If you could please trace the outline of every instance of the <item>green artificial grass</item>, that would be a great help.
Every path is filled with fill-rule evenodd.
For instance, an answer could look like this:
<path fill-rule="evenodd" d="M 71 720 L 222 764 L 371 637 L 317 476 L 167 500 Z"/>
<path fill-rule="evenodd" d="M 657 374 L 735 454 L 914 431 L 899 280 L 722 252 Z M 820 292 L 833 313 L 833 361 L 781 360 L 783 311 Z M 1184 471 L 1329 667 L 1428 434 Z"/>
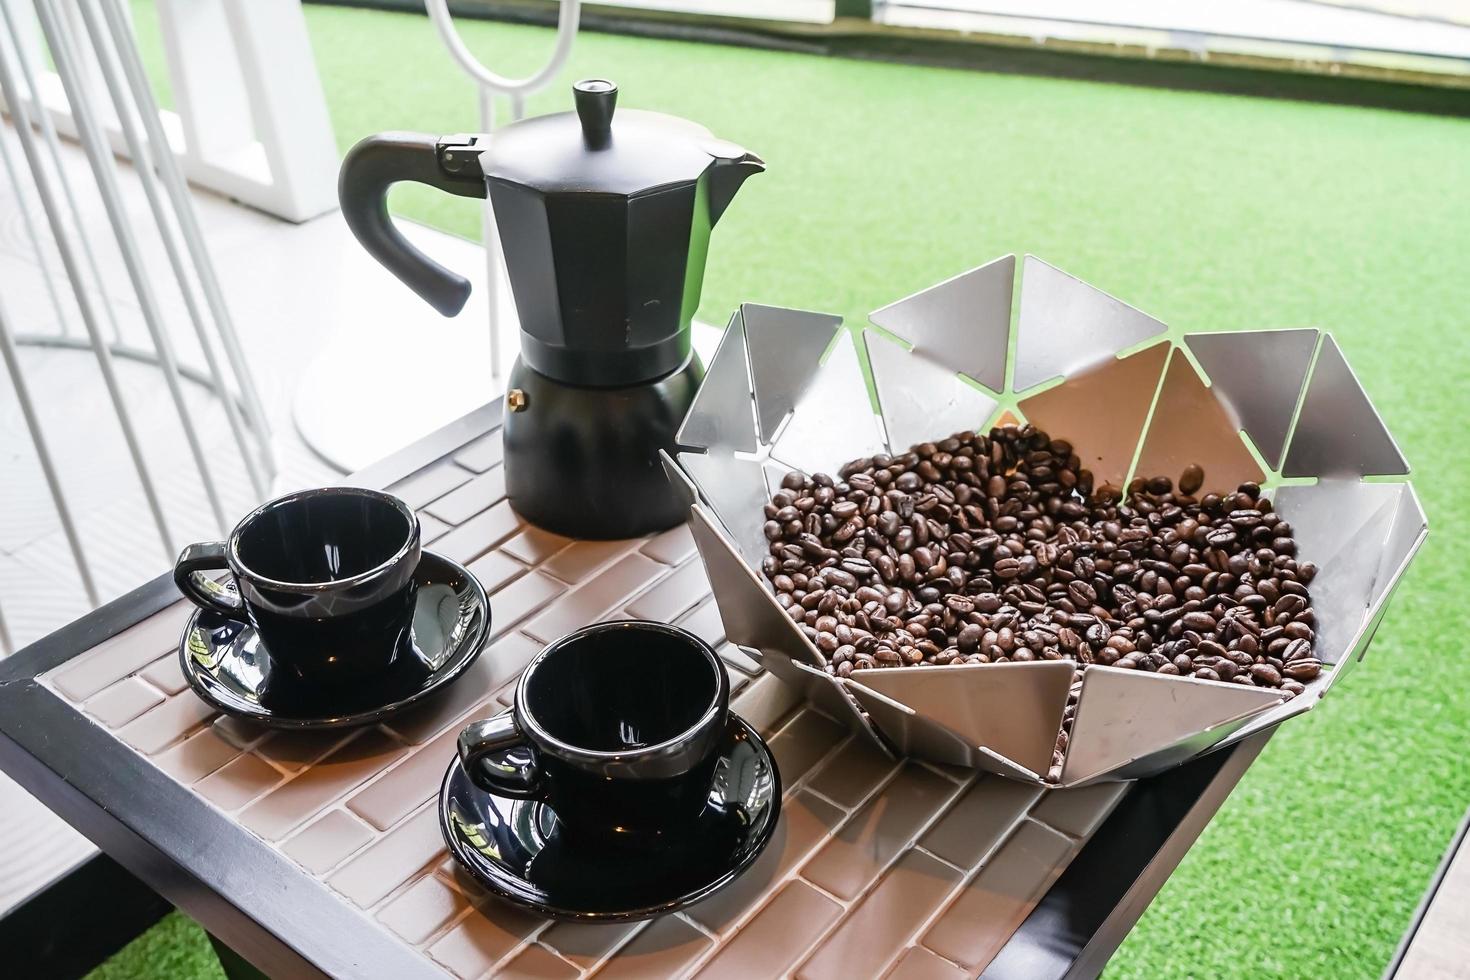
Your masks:
<path fill-rule="evenodd" d="M 1174 331 L 1300 326 L 1331 327 L 1412 464 L 1433 532 L 1380 627 L 1372 654 L 1320 707 L 1280 730 L 1112 960 L 1110 977 L 1376 977 L 1386 964 L 1470 796 L 1470 776 L 1461 754 L 1470 737 L 1466 586 L 1470 505 L 1459 487 L 1470 452 L 1463 419 L 1470 380 L 1470 121 L 1390 112 L 842 60 L 592 34 L 579 37 L 566 79 L 605 74 L 621 84 L 620 104 L 683 114 L 762 155 L 770 170 L 748 182 L 714 233 L 701 315 L 721 324 L 742 300 L 838 312 L 855 326 L 874 308 L 1006 252 L 1032 252 L 1170 323 Z M 473 131 L 478 126 L 474 91 L 448 62 L 424 17 L 309 6 L 306 13 L 340 148 L 376 130 Z M 203 939 L 174 916 L 116 956 L 99 976 L 204 976 L 215 967 Z M 539 66 L 551 38 L 548 30 L 466 21 L 460 26 L 470 47 L 502 73 Z M 394 193 L 396 210 L 471 238 L 479 233 L 476 203 L 407 187 Z M 565 84 L 532 100 L 532 112 L 569 107 Z"/>

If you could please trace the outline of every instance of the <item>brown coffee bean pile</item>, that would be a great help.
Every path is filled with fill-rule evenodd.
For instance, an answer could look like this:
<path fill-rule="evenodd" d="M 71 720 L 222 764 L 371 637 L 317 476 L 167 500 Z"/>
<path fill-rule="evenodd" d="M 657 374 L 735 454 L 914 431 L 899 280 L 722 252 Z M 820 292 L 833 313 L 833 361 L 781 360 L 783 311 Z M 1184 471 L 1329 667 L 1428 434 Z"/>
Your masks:
<path fill-rule="evenodd" d="M 1028 425 L 957 434 L 897 456 L 879 455 L 847 463 L 836 476 L 791 472 L 765 509 L 770 554 L 762 562 L 780 603 L 826 658 L 828 671 L 846 678 L 856 670 L 915 665 L 977 664 L 1071 659 L 1083 667 L 1098 664 L 1279 689 L 1294 697 L 1323 669 L 1313 652 L 1315 621 L 1307 588 L 1317 568 L 1296 560 L 1292 529 L 1251 482 L 1227 494 L 1200 493 L 1206 476 L 1198 465 L 1186 467 L 1177 484 L 1165 476 L 1132 480 L 1125 495 L 1112 485 L 1097 487 L 1070 444 Z M 1053 761 L 1059 764 L 1076 703 L 1076 683 Z"/>

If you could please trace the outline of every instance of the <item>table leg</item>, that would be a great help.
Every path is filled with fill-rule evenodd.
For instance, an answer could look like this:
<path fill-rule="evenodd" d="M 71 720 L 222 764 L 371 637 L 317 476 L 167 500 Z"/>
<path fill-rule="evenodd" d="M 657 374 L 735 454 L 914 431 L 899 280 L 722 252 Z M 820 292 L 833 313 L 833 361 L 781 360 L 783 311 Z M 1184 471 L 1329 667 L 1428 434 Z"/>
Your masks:
<path fill-rule="evenodd" d="M 256 968 L 243 957 L 213 935 L 208 934 L 223 972 L 228 980 L 269 980 L 266 974 Z"/>

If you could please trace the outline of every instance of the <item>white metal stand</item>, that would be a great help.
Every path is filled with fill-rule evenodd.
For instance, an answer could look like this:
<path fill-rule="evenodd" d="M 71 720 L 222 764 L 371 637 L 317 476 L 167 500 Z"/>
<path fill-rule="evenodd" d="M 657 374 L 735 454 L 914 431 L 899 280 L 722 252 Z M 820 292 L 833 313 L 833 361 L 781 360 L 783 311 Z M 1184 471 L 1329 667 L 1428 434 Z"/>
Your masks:
<path fill-rule="evenodd" d="M 347 470 L 356 469 L 458 417 L 466 409 L 500 395 L 505 375 L 504 341 L 516 339 L 514 304 L 506 288 L 498 232 L 489 200 L 482 209 L 483 277 L 473 277 L 476 293 L 456 321 L 443 321 L 404 289 L 407 309 L 382 310 L 372 321 L 348 324 L 313 363 L 296 397 L 293 416 L 302 438 L 329 463 Z M 481 131 L 492 135 L 496 127 L 498 98 L 507 100 L 512 121 L 523 117 L 525 97 L 548 85 L 565 66 L 580 22 L 580 0 L 562 0 L 556 36 L 549 58 L 541 70 L 517 80 L 489 71 L 468 49 L 454 26 L 446 0 L 426 0 L 426 9 L 449 55 L 478 86 Z M 430 253 L 463 250 L 442 241 L 429 247 Z M 390 404 L 381 397 L 389 389 L 396 393 Z M 488 363 L 480 358 L 488 339 Z M 467 266 L 449 261 L 450 266 L 464 270 Z"/>

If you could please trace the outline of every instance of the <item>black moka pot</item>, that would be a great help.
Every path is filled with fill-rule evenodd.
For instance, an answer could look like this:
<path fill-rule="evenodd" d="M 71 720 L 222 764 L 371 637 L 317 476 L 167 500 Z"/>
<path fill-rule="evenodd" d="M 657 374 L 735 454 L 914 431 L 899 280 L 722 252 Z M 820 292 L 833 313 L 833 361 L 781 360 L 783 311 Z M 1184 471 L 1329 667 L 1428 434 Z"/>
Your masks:
<path fill-rule="evenodd" d="M 387 133 L 365 138 L 348 153 L 341 169 L 338 194 L 347 224 L 369 253 L 441 313 L 452 317 L 462 309 L 472 288 L 468 281 L 424 255 L 404 239 L 387 214 L 386 197 L 392 183 L 409 180 L 492 202 L 520 323 L 521 351 L 509 375 L 504 426 L 504 461 L 508 497 L 519 514 L 540 527 L 577 538 L 626 538 L 674 526 L 686 516 L 659 463 L 659 449 L 670 449 L 704 373 L 691 347 L 691 322 L 699 300 L 710 231 L 746 178 L 765 169 L 758 157 L 691 122 L 658 113 L 616 109 L 617 87 L 605 80 L 584 80 L 573 85 L 576 111 L 530 118 L 488 136 Z"/>

